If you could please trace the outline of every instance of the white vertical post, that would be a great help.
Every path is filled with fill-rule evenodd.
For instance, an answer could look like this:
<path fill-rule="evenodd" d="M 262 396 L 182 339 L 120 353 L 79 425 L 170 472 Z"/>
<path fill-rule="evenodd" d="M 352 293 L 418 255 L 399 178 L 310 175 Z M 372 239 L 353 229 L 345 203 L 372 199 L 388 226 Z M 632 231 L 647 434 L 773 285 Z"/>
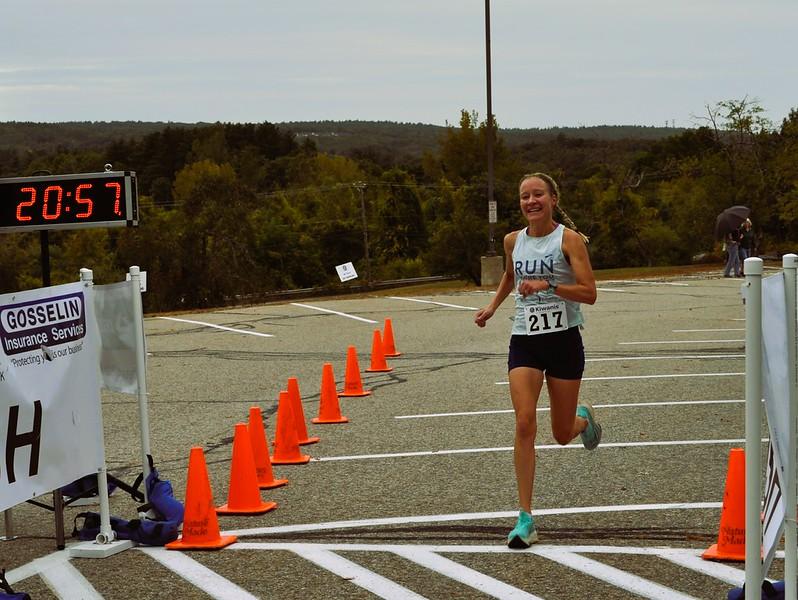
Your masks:
<path fill-rule="evenodd" d="M 129 270 L 132 286 L 131 295 L 136 341 L 136 364 L 139 412 L 141 435 L 142 470 L 144 478 L 143 492 L 147 503 L 148 497 L 146 480 L 150 472 L 148 457 L 151 452 L 150 447 L 147 391 L 146 386 L 146 350 L 143 321 L 143 311 L 141 295 L 141 285 L 140 268 L 132 265 Z"/>
<path fill-rule="evenodd" d="M 760 258 L 749 258 L 744 261 L 745 283 L 745 358 L 745 461 L 745 600 L 761 600 L 762 570 L 761 554 L 762 532 L 760 517 L 761 509 L 762 429 L 762 284 L 763 262 Z"/>
<path fill-rule="evenodd" d="M 796 421 L 798 417 L 798 371 L 796 364 L 798 315 L 797 284 L 798 254 L 785 254 L 782 260 L 785 288 L 785 303 L 787 315 L 787 351 L 789 386 L 789 396 L 787 460 L 785 466 L 785 488 L 784 492 L 785 512 L 785 561 L 784 565 L 785 595 L 786 600 L 796 600 L 798 581 L 798 531 L 796 521 Z"/>
<path fill-rule="evenodd" d="M 96 538 L 96 542 L 100 544 L 106 544 L 112 542 L 115 538 L 115 533 L 111 527 L 110 520 L 110 509 L 108 491 L 107 469 L 105 461 L 105 449 L 103 425 L 102 417 L 99 435 L 101 448 L 103 449 L 103 460 L 102 465 L 97 477 L 99 502 L 100 504 L 100 531 Z M 92 293 L 93 279 L 93 270 L 81 267 L 80 272 L 80 279 L 84 284 L 87 290 L 88 301 L 93 301 Z"/>

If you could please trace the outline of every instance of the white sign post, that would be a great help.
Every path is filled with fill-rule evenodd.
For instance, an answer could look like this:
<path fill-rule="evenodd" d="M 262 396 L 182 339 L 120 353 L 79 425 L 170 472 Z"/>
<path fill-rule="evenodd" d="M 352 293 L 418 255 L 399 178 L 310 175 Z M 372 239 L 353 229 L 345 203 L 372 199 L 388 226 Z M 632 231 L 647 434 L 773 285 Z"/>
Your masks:
<path fill-rule="evenodd" d="M 745 351 L 745 486 L 745 600 L 758 600 L 761 596 L 762 575 L 761 552 L 762 529 L 760 519 L 761 497 L 762 486 L 761 477 L 762 359 L 762 284 L 763 262 L 760 258 L 750 258 L 745 261 L 745 282 L 744 287 L 746 328 Z"/>
<path fill-rule="evenodd" d="M 746 311 L 746 564 L 745 599 L 752 600 L 760 598 L 762 580 L 768 569 L 783 533 L 785 537 L 785 598 L 796 599 L 796 443 L 796 399 L 798 395 L 796 375 L 796 329 L 798 322 L 796 311 L 796 272 L 798 256 L 790 254 L 783 256 L 783 273 L 762 280 L 763 262 L 758 258 L 745 259 L 746 282 L 743 288 Z M 766 488 L 764 507 L 760 503 L 761 481 L 760 451 L 761 447 L 761 400 L 764 396 L 770 441 L 768 450 Z M 764 510 L 764 525 L 760 525 L 760 510 Z M 759 553 L 764 550 L 764 562 Z"/>

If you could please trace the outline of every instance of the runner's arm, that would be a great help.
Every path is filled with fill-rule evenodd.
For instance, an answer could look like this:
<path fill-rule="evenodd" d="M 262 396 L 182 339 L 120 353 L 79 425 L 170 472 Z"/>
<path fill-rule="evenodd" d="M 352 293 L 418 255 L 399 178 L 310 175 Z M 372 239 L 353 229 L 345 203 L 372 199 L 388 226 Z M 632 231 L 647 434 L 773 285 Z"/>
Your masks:
<path fill-rule="evenodd" d="M 563 252 L 571 267 L 575 278 L 575 284 L 559 284 L 556 289 L 556 295 L 565 299 L 586 304 L 594 304 L 597 297 L 596 283 L 585 241 L 575 232 L 566 228 L 563 239 Z"/>

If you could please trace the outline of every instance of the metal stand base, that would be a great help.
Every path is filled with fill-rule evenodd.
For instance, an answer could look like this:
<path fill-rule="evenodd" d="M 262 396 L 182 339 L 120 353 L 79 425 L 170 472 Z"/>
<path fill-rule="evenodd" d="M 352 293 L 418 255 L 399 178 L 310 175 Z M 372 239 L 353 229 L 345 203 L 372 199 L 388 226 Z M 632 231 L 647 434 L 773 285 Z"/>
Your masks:
<path fill-rule="evenodd" d="M 136 546 L 135 542 L 128 540 L 118 540 L 105 544 L 100 544 L 90 541 L 83 542 L 70 546 L 67 550 L 70 557 L 89 558 L 105 558 Z"/>

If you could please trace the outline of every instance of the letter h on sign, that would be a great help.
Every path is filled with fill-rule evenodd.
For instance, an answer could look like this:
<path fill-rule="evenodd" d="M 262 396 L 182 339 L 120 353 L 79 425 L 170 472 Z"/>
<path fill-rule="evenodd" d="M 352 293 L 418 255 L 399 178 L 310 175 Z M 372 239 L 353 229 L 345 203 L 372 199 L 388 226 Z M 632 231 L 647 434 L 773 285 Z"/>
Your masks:
<path fill-rule="evenodd" d="M 34 405 L 34 416 L 33 429 L 26 433 L 17 433 L 19 410 L 19 405 L 10 406 L 5 453 L 6 465 L 9 483 L 14 483 L 16 479 L 14 469 L 15 450 L 30 444 L 31 448 L 28 476 L 32 477 L 38 474 L 41 433 L 42 411 L 40 400 L 35 400 Z"/>

